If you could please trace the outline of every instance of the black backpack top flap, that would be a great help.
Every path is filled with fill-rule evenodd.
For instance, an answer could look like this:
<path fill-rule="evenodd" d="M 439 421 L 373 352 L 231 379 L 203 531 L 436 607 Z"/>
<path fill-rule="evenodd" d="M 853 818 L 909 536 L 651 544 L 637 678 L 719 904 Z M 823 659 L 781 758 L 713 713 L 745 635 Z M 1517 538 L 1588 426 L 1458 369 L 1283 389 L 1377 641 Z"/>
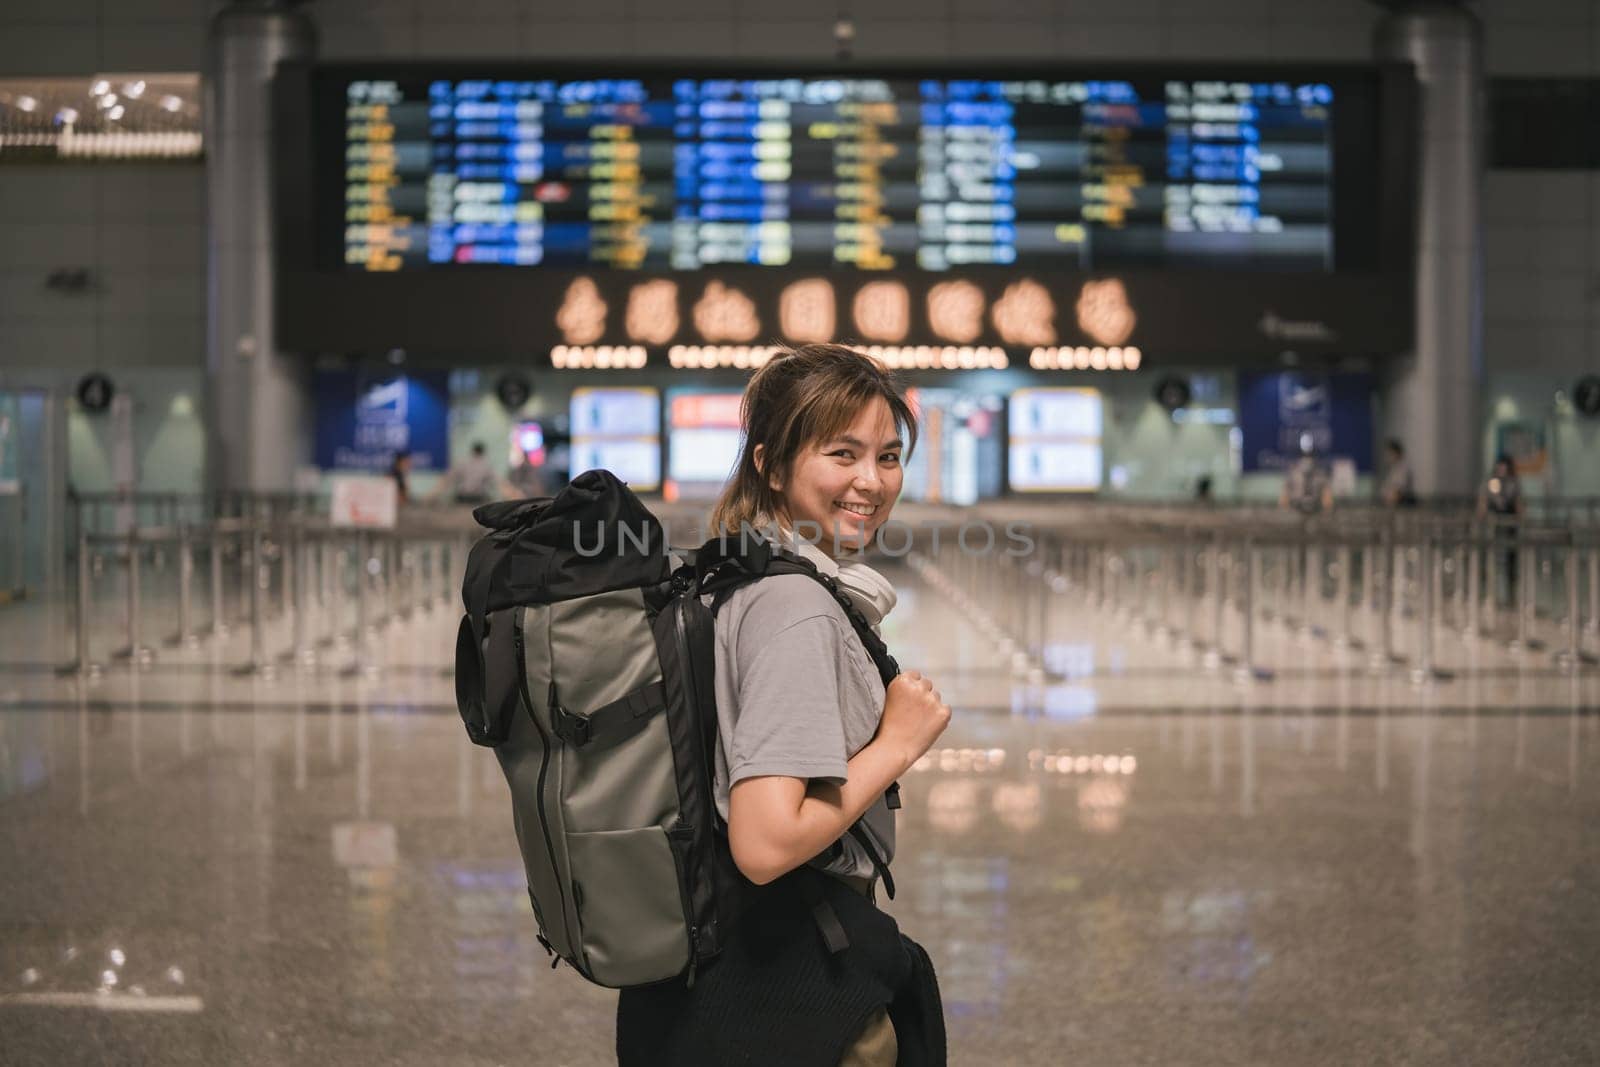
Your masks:
<path fill-rule="evenodd" d="M 520 500 L 497 501 L 481 505 L 472 511 L 473 519 L 480 525 L 491 530 L 511 530 L 528 524 L 553 503 L 552 496 Z"/>
<path fill-rule="evenodd" d="M 488 612 L 515 605 L 552 603 L 612 590 L 664 583 L 670 576 L 665 534 L 658 520 L 629 489 L 608 470 L 592 470 L 579 475 L 554 498 L 486 505 L 474 511 L 474 517 L 492 530 L 471 550 L 462 591 L 467 612 L 480 619 Z"/>

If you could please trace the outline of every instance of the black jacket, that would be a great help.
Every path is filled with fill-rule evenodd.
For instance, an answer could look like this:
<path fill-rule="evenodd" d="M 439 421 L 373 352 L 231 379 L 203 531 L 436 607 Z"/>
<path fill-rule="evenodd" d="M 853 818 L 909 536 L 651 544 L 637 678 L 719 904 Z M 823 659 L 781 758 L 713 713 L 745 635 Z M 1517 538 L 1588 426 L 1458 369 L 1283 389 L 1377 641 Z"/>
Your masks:
<path fill-rule="evenodd" d="M 899 1046 L 898 1067 L 942 1067 L 946 1062 L 945 1030 L 936 976 L 925 950 L 901 933 L 893 919 L 839 880 L 808 867 L 799 869 L 766 887 L 752 888 L 737 931 L 722 954 L 700 968 L 692 984 L 682 979 L 621 991 L 618 1004 L 617 1053 L 620 1067 L 704 1067 L 747 1064 L 775 1067 L 835 1067 L 875 1011 L 887 1004 Z M 849 944 L 839 949 L 839 932 Z"/>

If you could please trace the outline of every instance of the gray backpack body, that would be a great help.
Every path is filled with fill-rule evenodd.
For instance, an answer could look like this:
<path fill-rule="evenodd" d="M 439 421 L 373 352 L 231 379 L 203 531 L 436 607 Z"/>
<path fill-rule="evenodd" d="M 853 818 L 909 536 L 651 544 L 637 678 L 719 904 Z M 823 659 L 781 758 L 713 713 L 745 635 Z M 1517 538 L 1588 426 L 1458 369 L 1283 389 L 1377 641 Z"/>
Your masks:
<path fill-rule="evenodd" d="M 514 822 L 542 945 L 593 983 L 619 989 L 686 976 L 721 950 L 747 887 L 732 862 L 713 803 L 712 776 L 717 724 L 712 672 L 715 652 L 713 608 L 730 590 L 769 573 L 810 573 L 848 604 L 833 584 L 806 564 L 765 546 L 709 544 L 694 552 L 671 554 L 658 521 L 609 471 L 580 474 L 557 498 L 486 505 L 473 514 L 489 531 L 470 552 L 463 589 L 466 610 L 457 639 L 457 702 L 471 741 L 494 748 L 510 789 Z M 868 646 L 888 682 L 897 668 L 852 607 L 852 622 L 877 644 Z"/>

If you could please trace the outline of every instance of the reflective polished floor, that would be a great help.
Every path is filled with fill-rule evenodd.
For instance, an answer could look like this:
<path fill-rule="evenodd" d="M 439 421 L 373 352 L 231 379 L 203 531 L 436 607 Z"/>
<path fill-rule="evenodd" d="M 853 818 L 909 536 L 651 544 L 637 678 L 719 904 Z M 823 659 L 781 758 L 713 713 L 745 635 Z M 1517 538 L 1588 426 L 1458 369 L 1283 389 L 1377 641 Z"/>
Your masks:
<path fill-rule="evenodd" d="M 885 632 L 903 663 L 931 673 L 957 709 L 950 733 L 906 781 L 894 913 L 940 968 L 954 1064 L 1600 1063 L 1600 670 L 1576 675 L 1482 642 L 1452 646 L 1454 679 L 1417 687 L 1402 668 L 1377 674 L 1334 644 L 1270 625 L 1255 635 L 1275 678 L 1245 683 L 1141 623 L 1069 595 L 1052 600 L 1045 677 L 1013 669 L 1012 654 L 931 575 L 900 571 L 905 596 Z M 50 607 L 0 608 L 0 855 L 0 1064 L 609 1064 L 615 995 L 547 964 L 534 935 L 502 779 L 490 755 L 467 744 L 455 715 L 447 666 L 456 618 L 441 605 L 385 627 L 365 648 L 328 647 L 316 662 L 243 677 L 230 670 L 241 637 L 161 653 L 142 670 L 110 665 L 95 678 L 57 678 L 47 666 L 65 637 Z"/>

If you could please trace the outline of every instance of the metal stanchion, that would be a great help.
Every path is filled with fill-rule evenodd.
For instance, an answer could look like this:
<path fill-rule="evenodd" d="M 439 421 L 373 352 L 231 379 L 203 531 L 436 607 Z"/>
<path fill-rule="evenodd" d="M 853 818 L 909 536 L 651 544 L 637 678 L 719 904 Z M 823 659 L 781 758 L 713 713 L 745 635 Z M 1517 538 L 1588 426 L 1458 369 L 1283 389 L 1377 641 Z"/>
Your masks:
<path fill-rule="evenodd" d="M 95 677 L 101 673 L 101 666 L 90 661 L 89 627 L 90 623 L 90 550 L 87 527 L 80 521 L 77 550 L 74 630 L 74 660 L 57 670 L 57 674 L 64 676 Z"/>
<path fill-rule="evenodd" d="M 1185 613 L 1184 632 L 1186 641 L 1191 648 L 1198 649 L 1202 647 L 1198 626 L 1198 613 L 1202 592 L 1203 572 L 1201 562 L 1206 548 L 1185 550 L 1182 577 Z"/>
<path fill-rule="evenodd" d="M 1354 557 L 1353 546 L 1347 541 L 1340 543 L 1336 565 L 1338 569 L 1336 589 L 1339 605 L 1340 631 L 1337 641 L 1340 646 L 1349 649 L 1361 649 L 1361 643 L 1354 633 L 1352 600 L 1353 588 L 1353 563 Z"/>
<path fill-rule="evenodd" d="M 1262 560 L 1260 550 L 1253 542 L 1246 541 L 1245 547 L 1246 561 L 1239 598 L 1242 621 L 1242 633 L 1240 662 L 1235 674 L 1236 680 L 1243 682 L 1272 680 L 1273 672 L 1257 665 L 1254 638 L 1254 602 L 1255 590 L 1261 578 Z"/>
<path fill-rule="evenodd" d="M 1465 540 L 1458 543 L 1449 563 L 1453 569 L 1452 600 L 1456 606 L 1453 621 L 1458 628 L 1464 628 L 1466 618 L 1468 614 L 1467 599 L 1470 584 L 1467 577 L 1468 558 L 1470 554 Z M 1442 620 L 1446 626 L 1451 624 Z"/>
<path fill-rule="evenodd" d="M 249 531 L 250 559 L 254 561 L 247 571 L 248 583 L 248 623 L 250 630 L 248 662 L 237 669 L 236 674 L 259 674 L 265 677 L 271 675 L 271 666 L 266 661 L 264 651 L 264 622 L 263 585 L 269 574 L 263 551 L 263 533 L 259 523 L 253 523 Z"/>
<path fill-rule="evenodd" d="M 278 617 L 286 619 L 290 616 L 293 604 L 293 593 L 295 586 L 295 563 L 292 541 L 294 533 L 291 527 L 281 526 L 274 540 L 275 555 L 278 561 L 279 575 L 278 586 L 279 590 Z"/>
<path fill-rule="evenodd" d="M 356 554 L 346 545 L 337 548 L 333 557 L 334 577 L 334 595 L 329 608 L 329 623 L 330 643 L 341 648 L 349 645 L 352 632 L 344 627 L 344 605 L 350 593 L 347 572 L 353 569 L 359 575 L 359 565 L 352 568 L 349 562 Z"/>
<path fill-rule="evenodd" d="M 178 530 L 178 581 L 179 587 L 178 610 L 178 632 L 167 641 L 170 646 L 187 647 L 196 644 L 193 632 L 191 606 L 193 572 L 194 568 L 193 551 L 188 525 L 179 525 Z"/>
<path fill-rule="evenodd" d="M 400 619 L 399 598 L 401 576 L 400 571 L 400 550 L 397 538 L 392 531 L 387 533 L 382 543 L 382 582 L 384 623 L 391 626 Z"/>
<path fill-rule="evenodd" d="M 429 541 L 418 542 L 415 548 L 418 562 L 414 595 L 417 613 L 427 616 L 432 615 L 433 601 L 431 594 L 431 583 L 434 560 L 433 544 Z"/>
<path fill-rule="evenodd" d="M 365 529 L 358 532 L 355 564 L 356 578 L 356 619 L 353 631 L 353 660 L 342 673 L 347 676 L 361 674 L 365 668 L 363 662 L 369 642 L 369 594 L 368 587 L 373 577 L 369 570 L 371 551 L 370 534 Z"/>
<path fill-rule="evenodd" d="M 1502 583 L 1500 572 L 1503 563 L 1508 562 L 1501 559 L 1503 552 L 1497 545 L 1497 527 L 1491 524 L 1488 528 L 1488 543 L 1486 548 L 1485 571 L 1486 596 L 1484 606 L 1486 635 L 1492 639 L 1498 637 L 1500 628 L 1500 607 Z M 1509 583 L 1509 569 L 1505 580 Z M 1509 584 L 1506 587 L 1509 595 Z"/>
<path fill-rule="evenodd" d="M 410 592 L 413 582 L 413 552 L 396 538 L 394 542 L 393 554 L 396 564 L 394 575 L 394 594 L 391 598 L 390 612 L 401 621 L 409 621 L 412 616 L 412 606 Z"/>
<path fill-rule="evenodd" d="M 1535 569 L 1537 565 L 1537 553 L 1535 549 L 1521 548 L 1516 550 L 1516 592 L 1514 597 L 1517 620 L 1516 634 L 1509 646 L 1514 650 L 1541 650 L 1544 644 L 1532 635 L 1532 628 L 1536 607 L 1535 600 L 1538 577 Z M 1531 558 L 1535 568 L 1528 567 Z"/>
<path fill-rule="evenodd" d="M 1433 681 L 1450 679 L 1451 675 L 1437 668 L 1434 663 L 1433 638 L 1435 602 L 1441 591 L 1441 573 L 1439 555 L 1431 537 L 1425 535 L 1418 550 L 1418 572 L 1420 587 L 1420 601 L 1417 612 L 1417 646 L 1411 678 L 1414 685 L 1423 685 Z"/>
<path fill-rule="evenodd" d="M 251 583 L 252 570 L 255 564 L 255 555 L 254 542 L 248 539 L 241 509 L 241 519 L 240 532 L 236 542 L 238 553 L 238 586 L 242 600 L 238 606 L 238 617 L 245 620 L 248 616 L 249 603 L 245 596 L 245 591 Z"/>
<path fill-rule="evenodd" d="M 1383 533 L 1372 563 L 1373 597 L 1373 621 L 1378 629 L 1369 657 L 1369 668 L 1375 672 L 1387 671 L 1398 659 L 1394 652 L 1393 616 L 1395 597 L 1395 574 L 1400 560 L 1390 534 L 1386 529 Z"/>
<path fill-rule="evenodd" d="M 292 645 L 288 657 L 290 661 L 303 666 L 314 662 L 315 654 L 308 640 L 308 614 L 310 610 L 310 568 L 307 556 L 305 532 L 301 526 L 297 525 L 290 532 L 285 546 L 286 552 L 285 558 L 293 578 L 291 612 Z"/>
<path fill-rule="evenodd" d="M 1466 598 L 1465 625 L 1464 634 L 1470 642 L 1474 642 L 1470 647 L 1475 652 L 1476 647 L 1475 643 L 1481 636 L 1480 627 L 1481 598 L 1482 592 L 1481 584 L 1482 552 L 1475 539 L 1467 553 L 1467 571 L 1465 575 Z"/>
<path fill-rule="evenodd" d="M 1254 564 L 1255 570 L 1251 580 L 1252 600 L 1255 604 L 1255 610 L 1262 622 L 1269 622 L 1278 616 L 1279 605 L 1275 604 L 1273 599 L 1275 584 L 1272 580 L 1274 572 L 1270 558 L 1264 557 Z M 1245 565 L 1247 572 L 1252 566 L 1250 556 L 1246 555 Z"/>
<path fill-rule="evenodd" d="M 1580 562 L 1581 554 L 1575 542 L 1577 537 L 1573 535 L 1573 543 L 1568 545 L 1565 555 L 1566 585 L 1566 612 L 1567 648 L 1556 655 L 1557 663 L 1574 672 L 1580 671 L 1584 665 L 1597 662 L 1596 657 L 1584 651 L 1581 622 L 1580 589 Z"/>
<path fill-rule="evenodd" d="M 338 630 L 335 614 L 335 599 L 333 585 L 333 560 L 335 556 L 331 534 L 324 530 L 316 542 L 317 576 L 316 617 L 319 621 L 321 634 L 314 642 L 317 648 L 327 648 L 335 642 Z"/>
<path fill-rule="evenodd" d="M 223 554 L 224 536 L 213 519 L 209 542 L 209 557 L 211 617 L 208 634 L 213 637 L 225 636 L 228 631 L 226 619 L 223 583 Z"/>
<path fill-rule="evenodd" d="M 128 554 L 126 621 L 127 646 L 112 654 L 114 659 L 126 659 L 134 668 L 153 659 L 153 651 L 140 643 L 140 626 L 142 609 L 141 596 L 141 558 L 139 534 L 137 527 L 130 527 L 125 537 Z"/>
<path fill-rule="evenodd" d="M 1162 636 L 1177 638 L 1181 628 L 1173 621 L 1174 593 L 1179 561 L 1178 547 L 1159 541 L 1156 548 L 1156 563 L 1152 577 L 1155 586 L 1154 625 L 1155 631 Z"/>
<path fill-rule="evenodd" d="M 1325 631 L 1316 621 L 1316 607 L 1321 598 L 1321 554 L 1318 546 L 1309 542 L 1309 530 L 1304 534 L 1308 539 L 1304 546 L 1304 564 L 1301 575 L 1301 629 L 1306 636 L 1325 636 Z"/>
<path fill-rule="evenodd" d="M 1587 552 L 1589 614 L 1585 629 L 1592 635 L 1600 632 L 1600 547 L 1594 547 Z"/>
<path fill-rule="evenodd" d="M 1362 570 L 1362 603 L 1365 620 L 1363 631 L 1363 643 L 1368 649 L 1370 654 L 1374 654 L 1379 644 L 1379 617 L 1378 568 L 1381 557 L 1381 550 L 1376 540 L 1363 545 L 1361 554 Z"/>
<path fill-rule="evenodd" d="M 1225 598 L 1222 575 L 1225 560 L 1221 533 L 1216 533 L 1209 547 L 1205 579 L 1207 593 L 1211 603 L 1210 645 L 1204 658 L 1205 666 L 1214 669 L 1224 661 Z"/>

